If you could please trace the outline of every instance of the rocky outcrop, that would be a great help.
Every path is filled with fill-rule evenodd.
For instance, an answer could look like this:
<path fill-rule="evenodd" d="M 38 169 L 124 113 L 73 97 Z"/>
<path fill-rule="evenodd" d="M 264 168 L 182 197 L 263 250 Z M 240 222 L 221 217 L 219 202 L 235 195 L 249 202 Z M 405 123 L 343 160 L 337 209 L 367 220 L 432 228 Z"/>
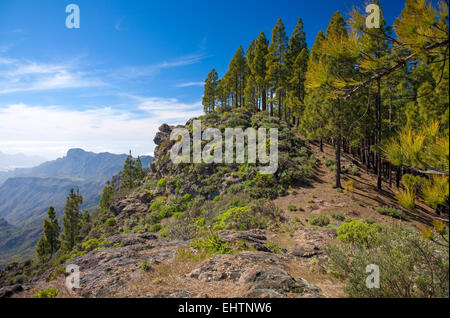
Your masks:
<path fill-rule="evenodd" d="M 247 286 L 247 291 L 241 297 L 273 297 L 277 298 L 290 296 L 294 294 L 298 297 L 321 297 L 320 289 L 301 278 L 296 279 L 289 275 L 283 268 L 289 259 L 288 257 L 282 255 L 262 252 L 244 252 L 239 254 L 221 255 L 211 258 L 186 276 L 197 279 L 204 282 L 230 280 L 237 284 Z"/>
<path fill-rule="evenodd" d="M 289 294 L 297 294 L 297 297 L 322 297 L 320 290 L 317 286 L 311 284 L 302 278 L 295 279 L 285 271 L 279 268 L 272 267 L 267 269 L 261 268 L 255 269 L 247 272 L 241 277 L 240 281 L 246 283 L 251 283 L 253 284 L 249 291 L 243 297 L 260 298 L 277 298 L 284 297 Z"/>
<path fill-rule="evenodd" d="M 323 248 L 328 242 L 336 237 L 336 230 L 330 229 L 322 229 L 318 230 L 316 229 L 304 228 L 296 231 L 293 235 L 296 245 L 290 250 L 288 254 L 292 256 L 299 257 L 309 258 L 314 256 L 323 255 Z"/>
<path fill-rule="evenodd" d="M 142 193 L 136 192 L 122 199 L 116 201 L 110 206 L 110 210 L 118 220 L 131 215 L 136 214 L 144 213 L 148 212 L 150 204 L 152 197 L 150 193 Z"/>
<path fill-rule="evenodd" d="M 23 286 L 19 284 L 16 284 L 14 285 L 1 288 L 0 289 L 0 298 L 9 298 L 13 296 L 13 295 L 23 291 Z"/>
<path fill-rule="evenodd" d="M 224 241 L 232 243 L 245 242 L 249 246 L 254 249 L 258 251 L 267 252 L 271 252 L 265 245 L 267 240 L 265 234 L 264 230 L 255 229 L 248 231 L 231 231 L 227 230 L 219 232 L 220 238 Z"/>

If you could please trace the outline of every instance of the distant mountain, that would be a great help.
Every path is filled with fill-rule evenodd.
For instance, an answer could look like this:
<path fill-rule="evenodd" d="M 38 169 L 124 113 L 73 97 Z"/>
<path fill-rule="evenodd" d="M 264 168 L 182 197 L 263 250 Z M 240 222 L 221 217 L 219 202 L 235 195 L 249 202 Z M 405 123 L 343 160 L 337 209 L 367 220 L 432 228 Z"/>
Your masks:
<path fill-rule="evenodd" d="M 42 221 L 49 206 L 53 205 L 57 212 L 58 217 L 62 216 L 66 198 L 71 188 L 79 188 L 84 198 L 82 208 L 89 209 L 97 206 L 104 186 L 106 182 L 121 171 L 127 156 L 108 153 L 102 153 L 98 154 L 80 149 L 70 149 L 65 157 L 46 162 L 34 168 L 20 168 L 8 173 L 7 179 L 0 183 L 0 265 L 9 261 L 32 255 L 32 251 L 41 233 Z M 144 168 L 148 167 L 153 158 L 149 156 L 142 156 L 141 160 Z"/>
<path fill-rule="evenodd" d="M 121 171 L 127 155 L 124 154 L 120 155 L 108 153 L 101 153 L 97 154 L 92 152 L 87 152 L 81 149 L 70 149 L 65 157 L 43 163 L 37 167 L 29 168 L 19 168 L 9 172 L 3 173 L 0 172 L 0 185 L 8 178 L 28 176 L 39 177 L 50 177 L 79 178 L 89 180 L 107 180 L 117 173 Z M 153 158 L 150 156 L 143 156 L 141 159 L 143 167 L 147 168 Z"/>

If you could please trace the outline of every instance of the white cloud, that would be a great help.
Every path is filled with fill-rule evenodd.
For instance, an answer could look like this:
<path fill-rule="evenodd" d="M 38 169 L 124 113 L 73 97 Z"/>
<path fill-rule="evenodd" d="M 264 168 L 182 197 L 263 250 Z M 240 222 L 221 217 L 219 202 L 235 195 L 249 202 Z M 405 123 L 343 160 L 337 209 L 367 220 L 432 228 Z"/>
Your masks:
<path fill-rule="evenodd" d="M 131 79 L 151 76 L 156 74 L 160 71 L 164 69 L 186 66 L 198 63 L 208 57 L 203 54 L 190 54 L 156 64 L 150 65 L 134 66 L 121 68 L 111 73 L 112 78 L 127 79 Z"/>
<path fill-rule="evenodd" d="M 39 63 L 31 61 L 4 58 L 0 58 L 0 95 L 18 92 L 35 91 L 41 91 L 59 89 L 87 87 L 102 86 L 107 85 L 98 78 L 91 77 L 85 72 L 75 69 L 71 62 L 63 64 L 57 64 Z"/>
<path fill-rule="evenodd" d="M 160 125 L 165 122 L 171 124 L 183 124 L 190 118 L 201 114 L 201 103 L 187 104 L 181 103 L 175 99 L 133 97 L 138 104 L 137 111 L 144 111 L 145 115 L 137 116 L 135 112 L 129 111 L 117 110 L 107 107 L 85 110 L 72 110 L 57 106 L 33 106 L 22 104 L 11 105 L 0 109 L 0 151 L 7 153 L 23 153 L 29 155 L 39 155 L 49 158 L 61 157 L 71 148 L 79 147 L 89 151 L 100 152 L 127 153 L 130 148 L 137 155 L 149 154 L 153 153 L 154 147 L 153 139 Z"/>
<path fill-rule="evenodd" d="M 188 82 L 186 83 L 182 83 L 177 85 L 176 87 L 181 88 L 196 86 L 203 86 L 204 84 L 204 82 Z"/>

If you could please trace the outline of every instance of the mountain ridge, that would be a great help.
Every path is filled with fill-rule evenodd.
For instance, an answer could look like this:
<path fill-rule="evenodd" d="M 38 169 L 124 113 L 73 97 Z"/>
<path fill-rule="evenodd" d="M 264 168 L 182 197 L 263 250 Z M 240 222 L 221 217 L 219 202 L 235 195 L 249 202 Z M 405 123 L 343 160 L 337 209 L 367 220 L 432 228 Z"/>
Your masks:
<path fill-rule="evenodd" d="M 83 210 L 90 210 L 98 204 L 102 190 L 107 180 L 121 172 L 127 155 L 123 154 L 112 154 L 107 152 L 99 153 L 89 152 L 79 148 L 69 149 L 65 157 L 43 163 L 36 167 L 20 169 L 16 169 L 2 182 L 0 174 L 0 220 L 4 220 L 2 231 L 4 235 L 0 235 L 0 265 L 5 264 L 10 260 L 20 260 L 32 256 L 34 252 L 34 247 L 42 232 L 42 220 L 49 206 L 54 206 L 58 217 L 62 216 L 65 204 L 66 197 L 71 188 L 79 188 L 85 198 L 82 206 Z M 144 167 L 148 167 L 149 163 L 154 159 L 150 156 L 142 156 L 141 160 Z"/>

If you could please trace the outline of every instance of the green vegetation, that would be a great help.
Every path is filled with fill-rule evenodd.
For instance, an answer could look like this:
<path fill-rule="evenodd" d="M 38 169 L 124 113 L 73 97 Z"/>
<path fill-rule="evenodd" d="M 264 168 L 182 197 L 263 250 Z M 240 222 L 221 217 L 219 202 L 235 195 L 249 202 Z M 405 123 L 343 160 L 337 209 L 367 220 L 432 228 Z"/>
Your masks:
<path fill-rule="evenodd" d="M 41 290 L 37 292 L 32 296 L 29 298 L 56 298 L 60 292 L 59 289 L 51 288 L 47 289 Z"/>
<path fill-rule="evenodd" d="M 197 239 L 192 242 L 192 246 L 200 250 L 209 254 L 229 254 L 234 251 L 229 247 L 227 243 L 221 240 L 217 232 L 215 233 L 210 233 L 205 236 L 201 239 Z"/>
<path fill-rule="evenodd" d="M 38 242 L 36 248 L 36 252 L 41 262 L 45 262 L 50 258 L 57 252 L 60 247 L 60 243 L 59 236 L 60 229 L 56 215 L 55 209 L 51 205 L 47 212 L 48 219 L 44 220 L 43 229 L 44 234 Z"/>
<path fill-rule="evenodd" d="M 376 211 L 380 214 L 390 216 L 394 218 L 402 218 L 403 215 L 403 211 L 399 209 L 392 207 L 387 206 L 383 206 L 376 209 Z"/>
<path fill-rule="evenodd" d="M 362 246 L 367 246 L 373 242 L 377 242 L 380 229 L 380 226 L 370 224 L 355 220 L 348 219 L 337 229 L 337 237 L 340 241 L 354 244 L 358 244 Z"/>
<path fill-rule="evenodd" d="M 336 212 L 332 212 L 331 217 L 332 215 L 332 218 L 338 221 L 344 221 L 346 219 L 344 215 L 341 214 Z"/>
<path fill-rule="evenodd" d="M 324 215 L 312 215 L 308 220 L 308 222 L 312 225 L 321 227 L 326 226 L 330 223 L 330 221 L 328 217 Z"/>
<path fill-rule="evenodd" d="M 337 245 L 329 246 L 327 252 L 330 258 L 329 271 L 342 278 L 347 282 L 345 290 L 350 297 L 367 297 L 372 298 L 383 297 L 388 298 L 397 297 L 406 298 L 417 297 L 421 298 L 440 297 L 448 298 L 449 288 L 448 282 L 449 276 L 448 229 L 443 230 L 441 225 L 439 231 L 448 233 L 446 238 L 443 234 L 439 240 L 432 241 L 422 237 L 413 231 L 397 227 L 389 227 L 369 226 L 364 223 L 353 221 L 342 224 L 338 238 L 344 243 Z M 379 278 L 380 288 L 366 288 L 366 281 L 368 274 L 365 268 L 370 264 L 375 264 L 379 267 L 380 280 Z"/>
<path fill-rule="evenodd" d="M 141 269 L 146 272 L 147 271 L 151 270 L 150 269 L 150 264 L 148 260 L 143 260 L 141 263 Z"/>

